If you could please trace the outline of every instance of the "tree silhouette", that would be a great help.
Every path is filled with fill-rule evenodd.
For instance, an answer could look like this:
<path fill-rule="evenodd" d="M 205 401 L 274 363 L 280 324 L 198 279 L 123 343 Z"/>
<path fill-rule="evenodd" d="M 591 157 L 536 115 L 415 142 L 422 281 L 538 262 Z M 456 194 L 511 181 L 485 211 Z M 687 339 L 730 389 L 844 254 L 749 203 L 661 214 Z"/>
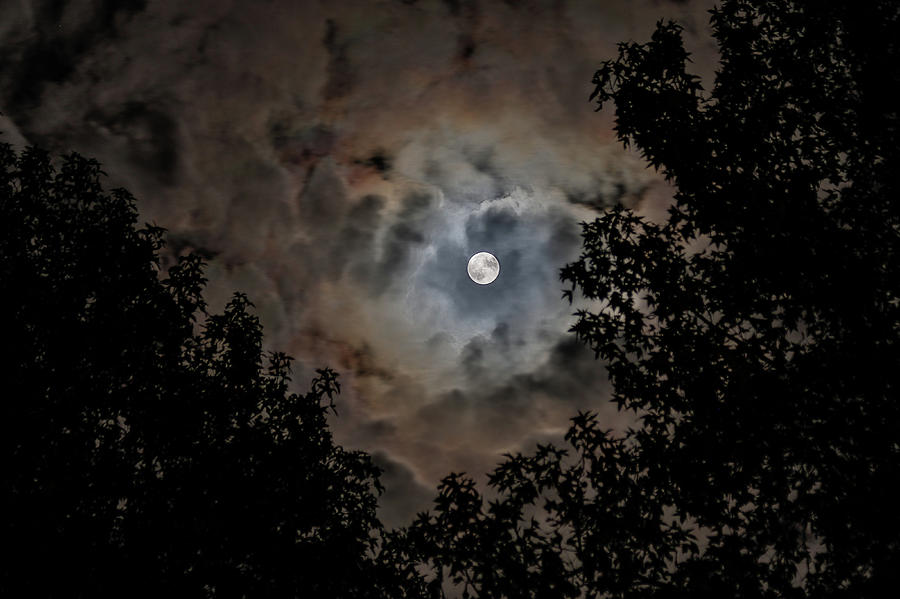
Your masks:
<path fill-rule="evenodd" d="M 570 449 L 541 446 L 533 456 L 510 455 L 489 478 L 499 497 L 486 506 L 470 478 L 455 474 L 443 480 L 433 513 L 421 514 L 408 534 L 417 559 L 432 567 L 432 593 L 449 584 L 470 597 L 895 597 L 900 579 L 900 397 L 900 204 L 897 199 L 900 16 L 896 2 L 724 2 L 710 14 L 722 59 L 710 93 L 685 69 L 688 59 L 677 24 L 660 22 L 649 44 L 620 43 L 618 60 L 606 62 L 594 77 L 598 104 L 615 103 L 618 140 L 635 147 L 677 189 L 665 222 L 650 222 L 620 205 L 583 227 L 583 255 L 561 271 L 570 301 L 576 292 L 593 301 L 593 309 L 580 311 L 573 330 L 606 364 L 619 408 L 638 414 L 640 423 L 621 437 L 600 429 L 594 414 L 578 414 L 567 436 Z"/>
<path fill-rule="evenodd" d="M 158 257 L 164 231 L 151 225 L 137 230 L 134 199 L 125 191 L 102 192 L 99 164 L 72 153 L 57 172 L 44 152 L 31 148 L 18 155 L 5 143 L 0 146 L 0 256 L 3 406 L 3 539 L 11 552 L 3 564 L 0 594 L 10 596 L 404 597 L 418 595 L 416 572 L 387 557 L 397 551 L 375 515 L 380 472 L 365 453 L 346 451 L 333 443 L 324 416 L 339 388 L 335 372 L 321 369 L 306 395 L 288 394 L 289 358 L 276 352 L 263 365 L 260 325 L 246 296 L 236 293 L 222 314 L 208 314 L 201 294 L 205 281 L 198 256 L 182 257 L 161 281 Z"/>
<path fill-rule="evenodd" d="M 722 62 L 708 94 L 689 72 L 678 25 L 661 22 L 648 44 L 621 43 L 617 60 L 605 63 L 594 78 L 599 104 L 615 103 L 618 139 L 637 148 L 676 188 L 665 222 L 651 222 L 620 206 L 583 225 L 584 253 L 561 272 L 569 300 L 579 293 L 594 304 L 580 313 L 574 331 L 605 362 L 619 407 L 639 415 L 639 424 L 621 435 L 602 429 L 595 414 L 579 413 L 565 437 L 569 447 L 540 446 L 532 455 L 510 455 L 489 477 L 497 498 L 486 504 L 471 478 L 455 473 L 442 480 L 432 513 L 422 513 L 408 529 L 385 532 L 375 516 L 378 470 L 365 454 L 334 446 L 324 418 L 338 387 L 334 372 L 322 369 L 306 395 L 288 394 L 289 359 L 276 353 L 263 365 L 260 325 L 239 293 L 220 316 L 205 312 L 201 261 L 188 255 L 161 280 L 157 258 L 164 232 L 156 226 L 135 230 L 136 212 L 127 191 L 102 192 L 97 163 L 71 154 L 58 171 L 34 148 L 19 155 L 0 144 L 0 307 L 4 393 L 4 538 L 14 553 L 1 570 L 3 595 L 54 596 L 142 595 L 367 597 L 444 596 L 452 586 L 464 597 L 878 597 L 895 595 L 900 576 L 900 402 L 900 222 L 897 127 L 900 20 L 895 2 L 725 2 L 711 14 Z"/>

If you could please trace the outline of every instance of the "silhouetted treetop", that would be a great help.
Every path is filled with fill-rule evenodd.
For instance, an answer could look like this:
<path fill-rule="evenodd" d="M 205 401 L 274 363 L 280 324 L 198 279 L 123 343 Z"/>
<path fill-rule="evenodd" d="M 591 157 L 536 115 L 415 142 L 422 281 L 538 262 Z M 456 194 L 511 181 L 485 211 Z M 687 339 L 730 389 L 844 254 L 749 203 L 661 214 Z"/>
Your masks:
<path fill-rule="evenodd" d="M 512 455 L 494 471 L 490 482 L 499 497 L 487 504 L 465 475 L 444 479 L 434 513 L 422 514 L 409 532 L 420 559 L 434 568 L 436 584 L 452 584 L 473 597 L 874 597 L 896 595 L 900 562 L 900 496 L 894 483 L 900 476 L 900 220 L 897 123 L 900 19 L 896 2 L 723 2 L 710 15 L 721 58 L 714 86 L 706 91 L 688 68 L 679 25 L 660 22 L 649 43 L 620 43 L 618 59 L 604 63 L 593 79 L 598 105 L 614 104 L 619 141 L 633 146 L 674 185 L 673 203 L 662 223 L 650 221 L 619 205 L 583 226 L 583 254 L 560 272 L 570 301 L 577 293 L 594 302 L 579 313 L 573 330 L 607 366 L 618 407 L 636 412 L 640 423 L 622 437 L 603 430 L 593 414 L 577 415 L 567 436 L 568 448 L 540 447 L 532 456 Z"/>
<path fill-rule="evenodd" d="M 161 280 L 158 254 L 164 243 L 161 227 L 137 228 L 134 200 L 125 190 L 102 191 L 99 164 L 73 153 L 55 170 L 46 154 L 32 147 L 18 155 L 6 144 L 0 145 L 0 262 L 2 337 L 3 443 L 9 466 L 3 479 L 4 538 L 15 553 L 4 563 L 0 589 L 6 596 L 180 596 L 401 597 L 413 592 L 417 578 L 387 556 L 376 511 L 379 470 L 364 453 L 346 451 L 333 443 L 324 415 L 339 389 L 335 372 L 321 369 L 305 396 L 287 392 L 291 360 L 282 354 L 261 355 L 262 330 L 246 296 L 237 292 L 221 314 L 208 314 L 202 296 L 205 281 L 198 256 L 183 256 Z"/>
<path fill-rule="evenodd" d="M 334 372 L 322 369 L 306 395 L 288 393 L 289 358 L 261 352 L 261 329 L 246 297 L 237 293 L 221 315 L 206 312 L 201 259 L 185 256 L 161 279 L 158 257 L 164 232 L 155 226 L 136 229 L 134 202 L 125 191 L 102 192 L 97 163 L 71 154 L 57 171 L 37 149 L 17 154 L 0 144 L 0 324 L 4 391 L 2 443 L 12 465 L 3 481 L 4 537 L 17 553 L 3 565 L 0 593 L 52 596 L 167 595 L 231 596 L 564 598 L 893 597 L 900 582 L 900 261 L 900 145 L 897 138 L 900 12 L 895 2 L 725 1 L 710 14 L 721 58 L 712 90 L 690 74 L 678 24 L 660 22 L 649 43 L 626 43 L 593 77 L 599 106 L 615 105 L 617 136 L 665 175 L 676 191 L 668 215 L 657 223 L 619 205 L 583 225 L 583 253 L 560 272 L 570 301 L 578 294 L 591 301 L 572 328 L 609 370 L 614 401 L 640 418 L 634 428 L 614 435 L 590 412 L 574 417 L 563 448 L 541 444 L 533 453 L 508 455 L 489 477 L 495 498 L 487 502 L 470 477 L 454 472 L 441 482 L 432 512 L 421 513 L 409 528 L 385 532 L 375 516 L 378 471 L 367 455 L 334 445 L 324 417 L 338 388 Z"/>

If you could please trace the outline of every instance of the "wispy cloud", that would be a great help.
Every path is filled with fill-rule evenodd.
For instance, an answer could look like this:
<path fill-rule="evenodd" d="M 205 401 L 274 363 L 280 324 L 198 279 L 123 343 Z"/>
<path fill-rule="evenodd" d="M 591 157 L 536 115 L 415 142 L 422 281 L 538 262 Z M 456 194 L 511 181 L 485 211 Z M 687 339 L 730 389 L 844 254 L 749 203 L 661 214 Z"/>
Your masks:
<path fill-rule="evenodd" d="M 392 523 L 427 505 L 431 486 L 448 470 L 487 471 L 503 452 L 558 433 L 578 408 L 603 409 L 612 426 L 618 417 L 605 401 L 609 395 L 602 366 L 566 333 L 572 309 L 561 301 L 557 269 L 578 254 L 578 222 L 611 202 L 660 196 L 657 176 L 614 144 L 608 115 L 595 114 L 587 100 L 592 72 L 621 39 L 645 37 L 659 17 L 677 17 L 702 33 L 703 6 L 655 2 L 411 2 L 125 3 L 9 6 L 0 44 L 5 60 L 0 70 L 0 106 L 26 139 L 60 151 L 74 149 L 102 160 L 113 185 L 125 185 L 138 196 L 143 217 L 170 228 L 173 251 L 199 250 L 209 257 L 210 304 L 220 307 L 234 288 L 248 292 L 259 308 L 270 346 L 296 355 L 300 388 L 314 367 L 329 364 L 342 371 L 346 389 L 334 425 L 339 442 L 372 451 L 385 467 L 389 491 L 384 512 Z M 488 286 L 475 286 L 465 274 L 466 259 L 479 249 L 493 252 L 503 265 L 500 279 Z"/>

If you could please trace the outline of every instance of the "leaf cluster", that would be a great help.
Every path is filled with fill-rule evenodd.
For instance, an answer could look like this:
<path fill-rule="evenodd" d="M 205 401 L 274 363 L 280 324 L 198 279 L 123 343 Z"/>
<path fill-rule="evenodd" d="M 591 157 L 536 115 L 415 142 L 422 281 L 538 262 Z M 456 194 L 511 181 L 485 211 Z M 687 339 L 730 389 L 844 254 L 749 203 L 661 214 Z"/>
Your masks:
<path fill-rule="evenodd" d="M 0 372 L 4 385 L 2 443 L 7 466 L 2 485 L 5 542 L 16 550 L 4 564 L 0 590 L 3 595 L 54 596 L 230 596 L 402 597 L 416 581 L 380 552 L 382 526 L 375 515 L 380 471 L 366 454 L 335 446 L 325 420 L 340 387 L 335 372 L 320 369 L 306 394 L 289 393 L 290 359 L 281 352 L 263 356 L 261 326 L 247 297 L 237 292 L 220 315 L 206 312 L 203 265 L 198 255 L 184 256 L 164 274 L 158 261 L 165 231 L 152 225 L 137 229 L 134 200 L 125 190 L 102 191 L 99 164 L 76 154 L 68 155 L 57 170 L 44 152 L 31 148 L 18 155 L 7 145 L 0 145 L 0 264 L 2 330 Z"/>
<path fill-rule="evenodd" d="M 421 540 L 419 558 L 433 569 L 434 583 L 478 597 L 874 597 L 895 595 L 900 561 L 900 500 L 895 482 L 900 474 L 900 343 L 900 224 L 897 127 L 900 15 L 895 2 L 840 3 L 729 0 L 710 12 L 721 59 L 714 86 L 707 92 L 689 69 L 679 24 L 660 22 L 649 43 L 620 43 L 618 58 L 603 64 L 593 79 L 598 108 L 614 103 L 617 136 L 663 174 L 676 192 L 666 218 L 655 223 L 616 205 L 582 227 L 583 253 L 560 271 L 566 299 L 589 299 L 572 329 L 607 367 L 618 407 L 635 412 L 639 423 L 620 437 L 598 429 L 594 415 L 579 414 L 567 436 L 570 448 L 540 447 L 532 456 L 508 456 L 490 478 L 498 499 L 485 503 L 468 478 L 454 475 L 444 480 L 433 514 L 423 514 L 411 529 Z"/>

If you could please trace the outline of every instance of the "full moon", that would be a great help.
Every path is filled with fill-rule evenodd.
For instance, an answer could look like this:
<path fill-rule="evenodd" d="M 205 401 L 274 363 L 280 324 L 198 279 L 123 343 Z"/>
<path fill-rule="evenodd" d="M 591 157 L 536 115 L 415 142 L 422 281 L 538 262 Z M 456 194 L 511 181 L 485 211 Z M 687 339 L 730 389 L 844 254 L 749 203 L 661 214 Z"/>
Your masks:
<path fill-rule="evenodd" d="M 487 252 L 478 252 L 471 257 L 468 262 L 467 269 L 468 274 L 475 283 L 482 285 L 486 285 L 491 283 L 498 277 L 500 270 L 499 262 L 495 256 Z"/>

